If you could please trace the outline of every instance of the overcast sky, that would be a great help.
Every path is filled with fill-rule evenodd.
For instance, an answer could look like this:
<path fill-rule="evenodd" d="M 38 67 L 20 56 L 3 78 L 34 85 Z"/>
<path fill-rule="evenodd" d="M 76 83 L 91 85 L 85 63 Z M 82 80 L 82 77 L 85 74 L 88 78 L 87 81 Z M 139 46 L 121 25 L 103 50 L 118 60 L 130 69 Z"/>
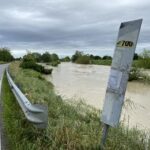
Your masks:
<path fill-rule="evenodd" d="M 0 0 L 0 47 L 9 47 L 12 51 L 13 54 L 17 57 L 22 55 L 26 53 L 26 50 L 37 51 L 41 53 L 45 51 L 54 52 L 60 55 L 71 55 L 77 50 L 81 50 L 87 53 L 91 53 L 101 55 L 106 55 L 104 54 L 112 55 L 114 51 L 115 42 L 117 37 L 119 26 L 122 21 L 127 21 L 135 19 L 143 18 L 143 22 L 140 34 L 136 51 L 139 52 L 145 48 L 150 49 L 150 42 L 149 44 L 150 36 L 150 0 L 83 0 Z"/>

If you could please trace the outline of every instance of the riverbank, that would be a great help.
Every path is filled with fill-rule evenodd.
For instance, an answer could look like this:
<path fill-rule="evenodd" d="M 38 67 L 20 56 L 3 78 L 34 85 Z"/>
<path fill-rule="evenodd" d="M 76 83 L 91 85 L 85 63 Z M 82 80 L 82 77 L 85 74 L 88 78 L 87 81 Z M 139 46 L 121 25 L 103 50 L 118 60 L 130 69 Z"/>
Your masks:
<path fill-rule="evenodd" d="M 52 82 L 54 84 L 55 92 L 63 97 L 63 99 L 67 99 L 71 101 L 78 100 L 82 100 L 89 105 L 90 105 L 97 109 L 102 109 L 103 103 L 103 98 L 104 100 L 109 74 L 110 68 L 109 66 L 91 65 L 83 65 L 71 63 L 61 63 L 58 67 L 53 69 L 53 72 L 51 76 L 45 76 L 47 80 Z M 138 126 L 139 129 L 146 129 L 144 128 L 150 129 L 150 116 L 149 112 L 150 104 L 149 97 L 150 99 L 150 85 L 142 82 L 131 81 L 133 82 L 128 82 L 127 91 L 126 90 L 125 100 L 130 100 L 131 104 L 132 102 L 133 107 L 125 108 L 124 107 L 122 115 L 122 119 L 123 121 L 125 117 L 126 118 L 125 122 L 130 128 Z"/>
<path fill-rule="evenodd" d="M 43 130 L 39 130 L 34 127 L 28 122 L 26 120 L 21 112 L 21 111 L 11 92 L 5 74 L 3 81 L 3 87 L 2 91 L 3 95 L 3 99 L 5 103 L 4 110 L 5 129 L 9 137 L 10 145 L 11 149 L 17 150 L 21 150 L 25 148 L 27 150 L 64 149 L 72 150 L 73 149 L 99 149 L 99 144 L 100 142 L 102 125 L 100 121 L 99 111 L 83 103 L 69 102 L 64 101 L 61 97 L 56 95 L 52 84 L 42 78 L 41 74 L 35 71 L 27 69 L 20 69 L 18 63 L 12 63 L 10 66 L 10 71 L 13 78 L 16 83 L 26 95 L 33 103 L 43 103 L 48 105 L 48 125 L 47 129 Z M 125 127 L 122 122 L 118 128 L 111 128 L 109 132 L 108 140 L 106 145 L 106 149 L 112 150 L 116 149 L 117 150 L 121 149 L 124 150 L 129 149 L 144 150 L 148 145 L 146 139 L 146 133 L 135 128 L 131 129 Z"/>
<path fill-rule="evenodd" d="M 103 65 L 110 66 L 112 62 L 112 60 L 91 60 L 91 64 L 96 65 Z"/>

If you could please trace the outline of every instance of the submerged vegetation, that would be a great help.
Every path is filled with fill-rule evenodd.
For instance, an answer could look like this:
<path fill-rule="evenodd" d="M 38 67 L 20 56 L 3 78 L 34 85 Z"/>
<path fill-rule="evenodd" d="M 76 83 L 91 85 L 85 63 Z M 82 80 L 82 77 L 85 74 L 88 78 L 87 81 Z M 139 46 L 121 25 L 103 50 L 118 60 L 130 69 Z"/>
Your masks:
<path fill-rule="evenodd" d="M 146 72 L 145 74 L 145 69 L 150 69 L 150 51 L 148 50 L 144 50 L 140 55 L 136 55 L 136 60 L 133 61 L 133 65 L 131 66 L 133 66 L 130 72 L 129 77 L 129 81 L 136 80 L 141 81 L 146 83 L 150 83 L 150 77 Z"/>
<path fill-rule="evenodd" d="M 134 81 L 134 80 L 149 84 L 150 84 L 150 78 L 149 74 L 147 74 L 144 70 L 134 67 L 133 67 L 130 72 L 129 75 L 129 81 Z"/>
<path fill-rule="evenodd" d="M 86 54 L 84 54 L 84 53 L 80 51 L 76 51 L 74 55 L 72 55 L 71 60 L 73 63 L 86 64 L 90 64 L 105 65 L 111 65 L 112 61 L 112 57 L 110 56 L 104 55 L 106 56 L 101 57 L 96 55 L 97 56 Z M 136 52 L 134 55 L 133 62 L 132 66 L 138 68 L 150 69 L 150 50 L 148 50 L 144 49 L 143 52 L 138 55 Z"/>
<path fill-rule="evenodd" d="M 19 60 L 23 62 L 19 66 L 25 69 L 32 69 L 41 73 L 47 74 L 51 74 L 52 72 L 52 68 L 50 69 L 46 69 L 45 67 L 37 63 L 46 63 L 46 65 L 54 66 L 55 67 L 62 62 L 70 62 L 80 64 L 89 64 L 104 65 L 108 65 L 110 66 L 112 62 L 112 57 L 107 55 L 106 55 L 102 57 L 97 55 L 87 54 L 86 54 L 81 51 L 76 51 L 72 56 L 71 58 L 68 56 L 65 57 L 60 59 L 58 55 L 54 53 L 50 54 L 49 52 L 46 52 L 42 54 L 36 52 L 30 53 L 32 52 L 28 52 L 23 58 L 16 58 L 16 60 Z M 133 61 L 132 68 L 129 75 L 129 81 L 132 81 L 135 80 L 150 83 L 150 76 L 147 74 L 143 73 L 143 70 L 141 69 L 150 69 L 150 50 L 143 49 L 145 50 L 139 54 L 135 53 L 134 56 Z M 9 49 L 7 48 L 0 48 L 0 64 L 2 64 L 14 60 L 13 56 L 11 54 Z"/>
<path fill-rule="evenodd" d="M 73 63 L 84 64 L 90 64 L 105 65 L 111 65 L 112 59 L 112 57 L 111 56 L 107 56 L 107 55 L 102 57 L 95 55 L 97 56 L 86 54 L 84 54 L 84 53 L 80 51 L 76 51 L 74 55 L 73 54 L 71 59 Z"/>
<path fill-rule="evenodd" d="M 59 65 L 57 64 L 60 64 L 60 60 L 57 54 L 53 53 L 54 54 L 48 54 L 50 53 L 46 52 L 42 55 L 41 56 L 41 61 L 39 62 L 43 62 L 55 67 Z"/>
<path fill-rule="evenodd" d="M 129 75 L 129 79 L 127 80 L 131 81 L 135 80 L 139 80 L 139 79 L 141 75 L 141 73 L 139 69 L 135 67 L 133 67 L 130 71 Z"/>
<path fill-rule="evenodd" d="M 139 56 L 137 60 L 133 63 L 133 67 L 134 66 L 139 68 L 150 69 L 150 50 L 146 50 L 146 48 Z"/>
<path fill-rule="evenodd" d="M 35 59 L 32 54 L 28 53 L 28 54 L 24 56 L 22 61 L 20 65 L 20 67 L 24 68 L 25 69 L 32 69 L 38 72 L 46 74 L 51 74 L 52 73 L 52 69 L 47 69 L 40 65 L 36 63 Z"/>
<path fill-rule="evenodd" d="M 33 61 L 36 63 L 46 63 L 47 64 L 55 67 L 56 65 L 57 67 L 59 63 L 60 65 L 60 60 L 57 54 L 53 53 L 51 54 L 48 52 L 44 52 L 46 53 L 41 54 L 37 52 L 31 53 L 32 52 L 28 52 L 23 58 L 24 61 L 26 58 L 29 59 L 28 57 L 30 57 L 30 61 L 31 59 L 33 63 Z M 20 58 L 19 60 L 21 60 Z"/>
<path fill-rule="evenodd" d="M 2 96 L 4 103 L 4 113 L 5 129 L 7 133 L 9 142 L 9 148 L 13 150 L 57 150 L 61 149 L 74 150 L 72 149 L 94 150 L 99 149 L 100 143 L 102 125 L 100 119 L 99 111 L 87 105 L 82 102 L 75 102 L 69 103 L 65 101 L 59 96 L 56 95 L 53 89 L 53 85 L 42 77 L 41 73 L 35 71 L 30 69 L 23 69 L 19 67 L 19 62 L 15 62 L 10 65 L 10 71 L 11 75 L 18 86 L 28 98 L 33 103 L 44 103 L 48 105 L 48 124 L 47 129 L 43 130 L 39 130 L 34 127 L 26 120 L 17 103 L 11 91 L 6 78 L 6 75 L 4 75 L 2 91 Z M 129 129 L 121 123 L 118 128 L 111 128 L 109 132 L 106 148 L 108 150 L 125 150 L 129 149 L 144 150 L 150 148 L 150 138 L 148 141 L 146 133 L 135 128 Z"/>
<path fill-rule="evenodd" d="M 61 62 L 70 62 L 71 60 L 69 56 L 67 56 L 65 57 L 60 59 Z"/>

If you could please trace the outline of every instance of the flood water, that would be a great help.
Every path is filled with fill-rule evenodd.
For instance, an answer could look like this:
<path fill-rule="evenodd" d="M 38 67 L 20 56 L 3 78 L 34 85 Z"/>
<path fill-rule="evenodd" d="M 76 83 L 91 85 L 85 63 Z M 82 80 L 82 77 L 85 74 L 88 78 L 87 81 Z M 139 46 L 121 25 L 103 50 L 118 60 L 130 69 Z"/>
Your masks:
<path fill-rule="evenodd" d="M 61 63 L 58 67 L 54 68 L 51 76 L 46 76 L 47 80 L 49 80 L 53 83 L 55 87 L 55 91 L 60 95 L 66 99 L 73 100 L 78 100 L 82 99 L 83 100 L 88 104 L 98 109 L 102 109 L 103 105 L 103 101 L 105 96 L 106 89 L 110 68 L 109 66 L 91 65 L 81 65 L 69 63 Z M 121 119 L 125 121 L 125 123 L 131 127 L 136 126 L 141 129 L 150 129 L 150 85 L 145 84 L 137 82 L 129 82 L 127 88 L 125 99 L 129 99 L 127 104 L 126 102 L 126 106 L 123 110 L 123 111 Z"/>

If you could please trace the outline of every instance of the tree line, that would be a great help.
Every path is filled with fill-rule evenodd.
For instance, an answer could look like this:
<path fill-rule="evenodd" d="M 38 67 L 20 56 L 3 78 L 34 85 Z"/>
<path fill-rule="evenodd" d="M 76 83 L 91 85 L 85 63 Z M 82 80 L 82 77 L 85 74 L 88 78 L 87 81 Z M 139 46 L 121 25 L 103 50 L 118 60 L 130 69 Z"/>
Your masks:
<path fill-rule="evenodd" d="M 34 53 L 30 53 L 33 58 L 33 60 L 34 58 L 36 62 L 43 62 L 47 63 L 50 62 L 59 61 L 59 56 L 55 53 L 50 54 L 49 52 L 46 52 L 42 54 L 35 52 Z"/>
<path fill-rule="evenodd" d="M 10 52 L 11 51 L 7 48 L 0 48 L 0 61 L 3 62 L 9 62 L 13 60 L 14 60 L 14 58 Z"/>
<path fill-rule="evenodd" d="M 28 56 L 33 58 L 32 59 L 36 62 L 41 62 L 49 64 L 53 66 L 57 66 L 60 62 L 70 62 L 70 61 L 74 63 L 85 64 L 98 64 L 107 65 L 111 65 L 112 57 L 108 55 L 102 56 L 90 54 L 85 54 L 84 52 L 80 51 L 76 51 L 71 57 L 67 56 L 63 58 L 59 58 L 59 56 L 55 53 L 50 54 L 49 52 L 44 52 L 46 53 L 41 54 L 37 52 L 33 52 L 33 53 L 30 52 L 23 57 L 24 58 Z M 134 62 L 134 66 L 136 66 L 146 68 L 150 68 L 150 50 L 148 50 L 144 49 L 140 54 L 135 53 L 133 59 L 135 60 Z M 9 49 L 4 47 L 5 48 L 0 48 L 0 62 L 9 62 L 15 60 L 22 60 L 22 58 L 17 58 L 15 59 L 11 53 Z M 28 55 L 29 54 L 31 55 Z"/>

